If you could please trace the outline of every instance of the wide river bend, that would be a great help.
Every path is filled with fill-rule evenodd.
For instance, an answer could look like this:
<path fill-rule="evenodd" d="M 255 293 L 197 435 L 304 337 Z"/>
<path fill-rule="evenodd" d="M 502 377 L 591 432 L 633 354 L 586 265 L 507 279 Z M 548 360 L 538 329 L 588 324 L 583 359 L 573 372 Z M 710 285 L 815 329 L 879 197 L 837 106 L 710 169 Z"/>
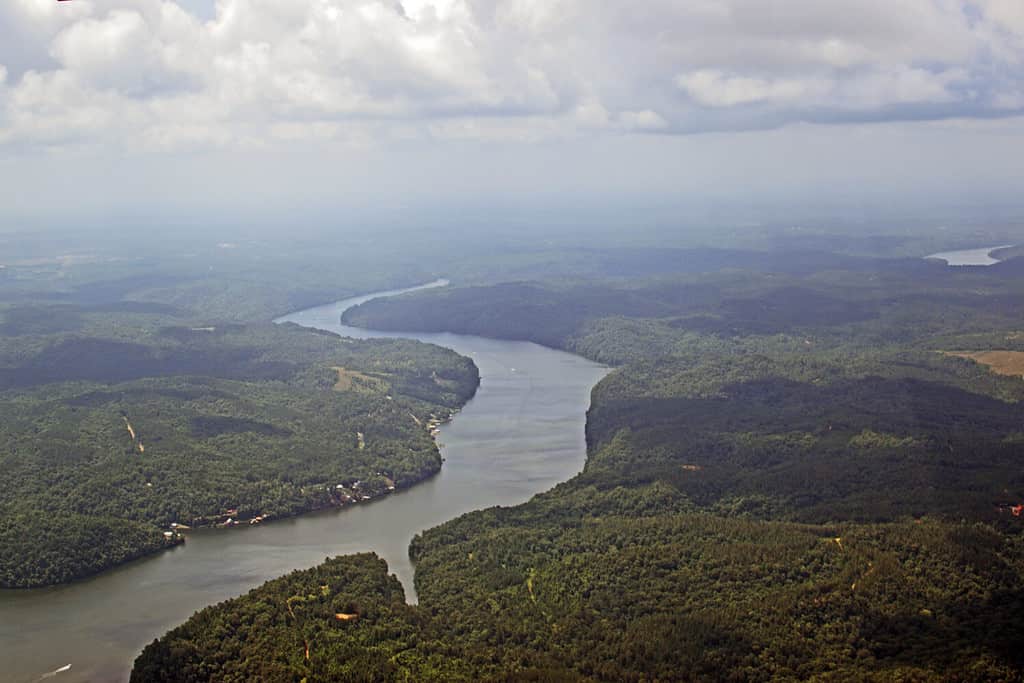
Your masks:
<path fill-rule="evenodd" d="M 407 545 L 416 533 L 477 508 L 520 503 L 579 472 L 585 461 L 584 425 L 591 389 L 609 370 L 580 357 L 526 342 L 509 342 L 455 334 L 378 333 L 340 325 L 343 310 L 369 299 L 409 291 L 401 290 L 354 298 L 284 316 L 275 322 L 292 322 L 353 337 L 405 337 L 445 346 L 474 359 L 481 372 L 481 385 L 475 397 L 439 432 L 444 464 L 439 475 L 406 490 L 358 506 L 315 513 L 258 526 L 192 532 L 183 546 L 143 559 L 77 583 L 38 590 L 0 591 L 0 681 L 30 682 L 70 664 L 71 668 L 46 679 L 58 683 L 125 680 L 136 655 L 145 645 L 205 606 L 239 595 L 271 578 L 319 563 L 329 556 L 373 550 L 385 559 L 415 600 Z M 444 285 L 442 280 L 425 287 Z"/>

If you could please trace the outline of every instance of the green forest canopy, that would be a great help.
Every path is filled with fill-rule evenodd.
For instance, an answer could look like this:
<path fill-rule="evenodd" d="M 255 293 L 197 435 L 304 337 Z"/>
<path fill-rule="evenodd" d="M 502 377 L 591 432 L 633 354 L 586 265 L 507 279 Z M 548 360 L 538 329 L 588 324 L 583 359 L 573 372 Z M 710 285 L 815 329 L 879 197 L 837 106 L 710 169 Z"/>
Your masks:
<path fill-rule="evenodd" d="M 1024 501 L 1024 443 L 1019 410 L 1023 382 L 938 350 L 1020 349 L 1024 274 L 1013 261 L 986 270 L 888 262 L 808 272 L 753 272 L 550 283 L 530 282 L 430 292 L 366 304 L 348 314 L 348 321 L 379 328 L 438 330 L 529 338 L 620 365 L 595 389 L 587 426 L 588 462 L 582 474 L 521 506 L 476 511 L 425 532 L 412 543 L 419 606 L 405 606 L 378 559 L 338 558 L 202 612 L 146 649 L 136 662 L 134 680 L 557 680 L 647 681 L 660 680 L 1018 680 L 1024 673 L 1024 541 L 1013 507 Z M 297 616 L 288 612 L 294 597 L 311 607 Z M 338 608 L 359 616 L 351 622 L 335 618 Z"/>
<path fill-rule="evenodd" d="M 289 325 L 229 325 L 195 328 L 145 312 L 83 313 L 78 330 L 55 330 L 37 314 L 32 332 L 7 336 L 0 357 L 0 444 L 0 587 L 41 586 L 79 578 L 180 541 L 175 525 L 198 526 L 279 517 L 376 496 L 417 482 L 439 470 L 441 457 L 431 436 L 416 420 L 442 419 L 473 395 L 479 378 L 473 362 L 447 350 L 408 340 L 354 341 Z M 338 392 L 338 366 L 376 380 Z M 25 326 L 28 316 L 14 308 L 16 324 Z"/>

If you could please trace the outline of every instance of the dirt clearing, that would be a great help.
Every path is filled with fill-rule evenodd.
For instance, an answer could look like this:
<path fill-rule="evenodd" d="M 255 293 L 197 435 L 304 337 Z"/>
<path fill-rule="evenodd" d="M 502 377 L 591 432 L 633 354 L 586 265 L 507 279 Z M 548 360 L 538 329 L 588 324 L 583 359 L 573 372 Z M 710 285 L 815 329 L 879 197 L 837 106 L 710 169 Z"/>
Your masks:
<path fill-rule="evenodd" d="M 337 379 L 333 388 L 336 391 L 358 391 L 368 393 L 378 393 L 386 391 L 389 387 L 388 383 L 382 379 L 356 371 L 348 370 L 342 367 L 332 367 L 337 373 Z"/>
<path fill-rule="evenodd" d="M 1003 375 L 1020 377 L 1024 375 L 1024 352 L 999 350 L 992 350 L 988 351 L 958 351 L 942 352 L 946 355 L 970 359 L 986 366 L 993 372 Z"/>

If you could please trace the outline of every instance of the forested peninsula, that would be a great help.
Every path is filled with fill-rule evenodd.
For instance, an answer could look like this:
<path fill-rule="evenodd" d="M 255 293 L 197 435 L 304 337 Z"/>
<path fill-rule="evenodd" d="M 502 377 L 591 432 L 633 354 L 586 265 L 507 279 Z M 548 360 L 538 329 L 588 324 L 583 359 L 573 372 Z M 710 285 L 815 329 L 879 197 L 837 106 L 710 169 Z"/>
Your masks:
<path fill-rule="evenodd" d="M 383 329 L 443 330 L 538 341 L 616 365 L 595 389 L 587 424 L 588 461 L 582 474 L 520 506 L 476 511 L 425 532 L 412 542 L 419 606 L 405 606 L 399 587 L 380 561 L 368 556 L 333 559 L 201 612 L 145 649 L 136 663 L 132 680 L 516 680 L 653 681 L 657 680 L 1010 681 L 1024 676 L 1024 469 L 1024 443 L 1020 407 L 1024 392 L 1024 264 L 1015 258 L 988 268 L 952 268 L 923 261 L 832 259 L 820 267 L 795 257 L 794 266 L 582 280 L 528 281 L 427 292 L 369 302 L 345 315 L 348 322 Z"/>
<path fill-rule="evenodd" d="M 195 317 L 162 303 L 117 302 L 90 306 L 59 304 L 8 305 L 0 310 L 0 444 L 0 587 L 32 587 L 71 581 L 182 541 L 193 527 L 257 524 L 316 509 L 355 504 L 411 485 L 437 472 L 442 462 L 429 428 L 463 405 L 474 393 L 480 377 L 473 362 L 445 349 L 407 340 L 355 341 L 290 325 L 188 322 Z"/>

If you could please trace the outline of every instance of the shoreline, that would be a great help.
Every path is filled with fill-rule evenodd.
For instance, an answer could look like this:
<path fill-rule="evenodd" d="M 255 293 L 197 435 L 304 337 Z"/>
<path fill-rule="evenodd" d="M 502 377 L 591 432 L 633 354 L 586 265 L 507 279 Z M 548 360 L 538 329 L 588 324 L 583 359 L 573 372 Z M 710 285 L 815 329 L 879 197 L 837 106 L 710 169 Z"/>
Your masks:
<path fill-rule="evenodd" d="M 205 534 L 230 531 L 239 527 L 243 529 L 314 514 L 335 511 L 340 512 L 345 509 L 382 500 L 393 494 L 405 492 L 436 477 L 441 471 L 445 460 L 440 451 L 439 427 L 450 422 L 460 408 L 449 410 L 448 416 L 442 419 L 434 418 L 422 425 L 434 443 L 437 456 L 437 466 L 401 485 L 394 481 L 383 490 L 363 490 L 361 486 L 351 490 L 359 493 L 358 497 L 350 495 L 338 495 L 335 490 L 330 490 L 330 503 L 306 507 L 287 513 L 275 515 L 259 515 L 249 518 L 236 518 L 232 514 L 228 520 L 206 523 L 194 523 L 187 525 L 175 522 L 166 529 L 156 527 L 164 536 L 164 544 L 160 547 L 147 550 L 124 560 L 105 566 L 95 571 L 64 581 L 25 586 L 0 587 L 0 592 L 20 592 L 43 591 L 73 585 L 99 577 L 107 573 L 139 561 L 151 558 L 186 545 L 188 536 L 194 532 Z M 212 516 L 222 520 L 226 515 L 222 514 Z M 172 538 L 166 533 L 174 533 Z"/>

